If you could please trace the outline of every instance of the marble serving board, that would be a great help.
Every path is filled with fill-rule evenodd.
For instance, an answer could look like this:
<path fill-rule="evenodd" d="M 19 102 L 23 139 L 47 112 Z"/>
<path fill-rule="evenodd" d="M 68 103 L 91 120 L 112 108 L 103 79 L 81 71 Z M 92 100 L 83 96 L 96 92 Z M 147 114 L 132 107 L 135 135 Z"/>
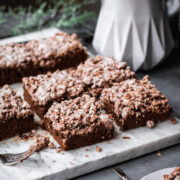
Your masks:
<path fill-rule="evenodd" d="M 149 153 L 158 150 L 175 144 L 180 143 L 180 119 L 176 118 L 177 122 L 176 124 L 172 125 L 167 121 L 158 124 L 154 129 L 150 129 L 143 127 L 132 130 L 125 132 L 120 132 L 118 127 L 116 127 L 116 134 L 115 138 L 110 141 L 105 141 L 100 143 L 70 151 L 58 153 L 53 149 L 47 148 L 38 153 L 36 153 L 26 160 L 13 166 L 7 166 L 0 164 L 0 180 L 12 179 L 15 180 L 28 180 L 32 179 L 61 180 L 72 178 L 105 167 Z M 0 153 L 18 153 L 27 150 L 29 146 L 33 141 L 31 139 L 27 141 L 22 140 L 17 137 L 14 137 L 7 140 L 0 142 Z M 16 38 L 12 38 L 0 41 L 0 44 L 4 44 L 12 42 L 21 42 L 26 41 L 37 38 L 42 37 L 43 32 L 46 37 L 51 35 L 59 31 L 56 29 L 49 29 L 42 32 L 32 33 L 31 32 L 30 36 L 26 35 L 18 37 L 18 41 Z M 12 86 L 20 96 L 23 94 L 22 84 L 20 83 L 10 85 Z M 101 152 L 96 152 L 96 145 L 102 148 Z M 37 130 L 41 133 L 48 133 L 43 130 Z M 57 145 L 53 138 L 48 134 L 52 140 Z M 129 139 L 125 139 L 122 137 L 129 137 Z M 36 121 L 38 118 L 36 115 Z"/>

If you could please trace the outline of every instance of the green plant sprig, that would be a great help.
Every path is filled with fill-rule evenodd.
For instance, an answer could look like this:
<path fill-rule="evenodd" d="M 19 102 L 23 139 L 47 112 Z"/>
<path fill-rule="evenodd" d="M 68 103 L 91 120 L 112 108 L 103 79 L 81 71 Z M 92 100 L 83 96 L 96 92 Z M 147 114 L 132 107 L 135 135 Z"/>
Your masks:
<path fill-rule="evenodd" d="M 96 15 L 94 11 L 89 11 L 85 10 L 85 7 L 93 4 L 98 0 L 58 0 L 60 1 L 53 0 L 49 0 L 48 3 L 42 0 L 38 0 L 36 3 L 36 8 L 31 5 L 27 7 L 19 6 L 13 8 L 9 8 L 6 10 L 4 6 L 0 6 L 0 37 L 17 35 L 37 30 L 41 30 L 41 29 L 50 27 L 65 28 L 72 28 L 80 26 L 88 30 L 88 31 L 92 31 L 92 27 L 90 22 L 95 22 L 96 18 Z"/>

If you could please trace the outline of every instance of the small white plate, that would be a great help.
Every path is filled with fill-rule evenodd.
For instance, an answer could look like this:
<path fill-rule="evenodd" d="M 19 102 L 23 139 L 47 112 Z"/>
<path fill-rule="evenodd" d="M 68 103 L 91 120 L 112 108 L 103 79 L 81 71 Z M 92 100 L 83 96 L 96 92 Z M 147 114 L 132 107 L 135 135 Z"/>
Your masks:
<path fill-rule="evenodd" d="M 176 168 L 174 167 L 172 168 L 168 168 L 160 170 L 157 171 L 145 176 L 146 177 L 141 178 L 141 180 L 163 180 L 163 175 L 168 174 L 169 174 Z"/>

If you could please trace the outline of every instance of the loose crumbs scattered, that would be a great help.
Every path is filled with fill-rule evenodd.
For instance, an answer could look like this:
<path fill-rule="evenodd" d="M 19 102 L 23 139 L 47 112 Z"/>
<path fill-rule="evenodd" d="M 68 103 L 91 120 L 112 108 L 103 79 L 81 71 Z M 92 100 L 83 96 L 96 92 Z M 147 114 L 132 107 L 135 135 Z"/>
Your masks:
<path fill-rule="evenodd" d="M 153 120 L 148 120 L 146 124 L 147 127 L 151 129 L 155 127 L 155 124 Z"/>
<path fill-rule="evenodd" d="M 172 124 L 176 124 L 177 123 L 176 119 L 172 118 L 169 118 L 169 123 Z"/>
<path fill-rule="evenodd" d="M 51 149 L 55 149 L 56 147 L 53 142 L 50 142 L 48 145 L 49 148 Z"/>
<path fill-rule="evenodd" d="M 157 156 L 161 157 L 159 156 L 163 156 L 162 155 L 161 151 L 157 151 L 156 155 L 157 153 Z"/>
<path fill-rule="evenodd" d="M 33 148 L 37 149 L 34 151 L 38 152 L 43 149 L 47 147 L 48 147 L 48 145 L 50 141 L 49 137 L 45 136 L 38 136 L 40 137 L 35 137 L 34 140 L 35 141 L 34 144 L 30 145 L 29 149 L 35 149 Z"/>
<path fill-rule="evenodd" d="M 129 137 L 123 136 L 125 137 L 121 137 L 124 139 L 132 139 Z"/>
<path fill-rule="evenodd" d="M 56 150 L 57 153 L 60 153 L 62 151 L 60 147 L 59 146 Z"/>
<path fill-rule="evenodd" d="M 101 152 L 102 150 L 102 148 L 98 146 L 96 146 L 96 150 L 97 152 Z"/>
<path fill-rule="evenodd" d="M 86 153 L 85 156 L 87 159 L 89 157 Z"/>

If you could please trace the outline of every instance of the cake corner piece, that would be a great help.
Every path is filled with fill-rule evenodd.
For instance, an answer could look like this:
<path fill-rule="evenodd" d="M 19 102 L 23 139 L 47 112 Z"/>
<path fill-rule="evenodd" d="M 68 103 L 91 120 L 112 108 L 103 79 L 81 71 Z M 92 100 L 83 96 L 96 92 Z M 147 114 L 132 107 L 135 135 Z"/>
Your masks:
<path fill-rule="evenodd" d="M 113 138 L 114 134 L 114 126 L 113 121 L 111 116 L 102 111 L 101 107 L 101 103 L 96 101 L 95 98 L 91 97 L 85 93 L 83 96 L 75 99 L 71 100 L 64 101 L 60 103 L 54 103 L 50 108 L 44 117 L 45 126 L 46 128 L 60 145 L 63 150 L 68 150 L 77 148 L 89 145 L 100 142 L 104 140 L 109 140 Z"/>
<path fill-rule="evenodd" d="M 152 121 L 156 123 L 161 121 L 169 117 L 171 109 L 168 103 L 168 99 L 150 82 L 148 76 L 146 76 L 141 80 L 133 79 L 124 81 L 119 83 L 115 83 L 111 88 L 107 88 L 103 90 L 100 98 L 104 103 L 107 111 L 113 114 L 115 118 L 117 125 L 119 125 L 121 130 L 127 130 L 135 128 L 142 126 L 146 126 L 147 122 Z"/>
<path fill-rule="evenodd" d="M 1 140 L 29 131 L 36 127 L 34 120 L 34 114 L 32 110 L 30 108 L 29 104 L 25 101 L 19 96 L 16 93 L 12 88 L 7 85 L 4 85 L 4 86 L 0 88 L 0 140 Z"/>

